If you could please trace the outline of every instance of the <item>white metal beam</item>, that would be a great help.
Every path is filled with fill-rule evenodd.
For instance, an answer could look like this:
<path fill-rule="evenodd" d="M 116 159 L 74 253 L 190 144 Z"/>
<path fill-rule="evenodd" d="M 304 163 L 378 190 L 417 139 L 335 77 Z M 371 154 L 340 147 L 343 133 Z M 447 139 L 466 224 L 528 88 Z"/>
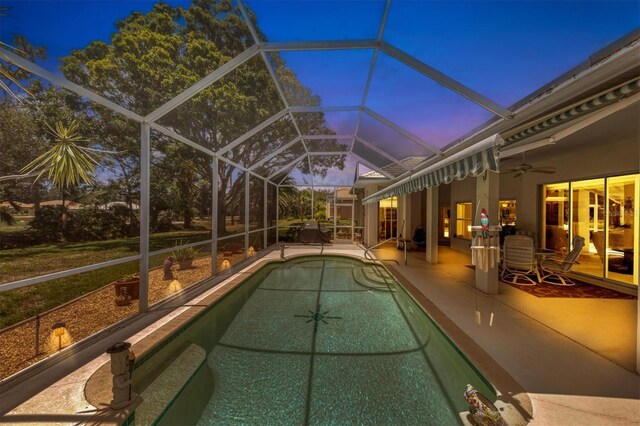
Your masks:
<path fill-rule="evenodd" d="M 350 139 L 354 138 L 354 135 L 339 135 L 324 134 L 320 135 L 301 135 L 302 139 L 311 140 L 317 140 L 336 139 Z"/>
<path fill-rule="evenodd" d="M 274 69 L 271 63 L 268 59 L 266 51 L 262 48 L 264 45 L 258 36 L 257 32 L 251 20 L 250 19 L 242 0 L 238 0 L 238 6 L 254 40 L 255 44 L 260 47 L 260 53 L 262 58 L 274 84 L 285 107 L 289 112 L 289 115 L 298 134 L 301 138 L 302 133 L 293 114 L 289 110 L 290 106 L 288 101 L 280 84 Z M 300 140 L 306 152 L 308 153 L 308 149 L 304 140 Z"/>
<path fill-rule="evenodd" d="M 219 168 L 217 155 L 212 160 L 211 166 L 212 170 L 212 182 L 211 193 L 212 197 L 211 212 L 211 233 L 212 237 L 211 250 L 212 255 L 211 264 L 211 275 L 214 276 L 217 274 L 217 248 L 218 226 L 218 222 L 219 202 L 218 198 L 219 192 L 218 185 L 219 187 Z"/>
<path fill-rule="evenodd" d="M 140 200 L 139 204 L 140 226 L 139 251 L 141 257 L 139 265 L 139 274 L 140 278 L 139 287 L 139 312 L 143 313 L 148 311 L 149 303 L 149 248 L 150 226 L 150 156 L 151 150 L 150 131 L 150 127 L 148 123 L 141 123 L 140 154 Z"/>
<path fill-rule="evenodd" d="M 210 85 L 238 67 L 257 54 L 259 51 L 258 45 L 253 45 L 212 72 L 161 106 L 144 117 L 145 121 L 154 122 L 194 96 Z"/>
<path fill-rule="evenodd" d="M 216 157 L 220 160 L 221 160 L 232 166 L 237 168 L 243 171 L 243 172 L 247 172 L 247 169 L 243 166 L 227 158 L 222 156 L 220 156 Z"/>
<path fill-rule="evenodd" d="M 380 45 L 381 50 L 401 62 L 464 97 L 490 111 L 506 119 L 512 118 L 512 112 L 466 86 L 441 72 L 433 68 L 421 61 L 390 44 L 386 42 L 382 41 Z"/>
<path fill-rule="evenodd" d="M 280 119 L 285 116 L 288 112 L 286 108 L 273 115 L 269 118 L 234 140 L 217 151 L 216 155 L 221 155 L 229 151 L 248 139 L 267 127 Z"/>
<path fill-rule="evenodd" d="M 356 136 L 358 133 L 363 112 L 363 108 L 365 107 L 368 94 L 372 80 L 377 59 L 379 52 L 379 48 L 376 48 L 374 51 L 368 74 L 368 75 L 363 94 L 354 132 Z M 378 43 L 382 41 L 384 30 L 388 16 L 391 0 L 387 0 L 379 28 L 377 39 Z M 351 152 L 355 143 L 355 139 L 354 137 L 349 151 Z"/>
<path fill-rule="evenodd" d="M 363 112 L 380 122 L 393 129 L 427 149 L 435 154 L 440 154 L 441 150 L 429 143 L 423 140 L 417 136 L 409 132 L 402 127 L 392 122 L 388 119 L 368 108 L 364 106 Z"/>
<path fill-rule="evenodd" d="M 297 142 L 300 141 L 300 137 L 297 137 L 285 145 L 263 157 L 260 161 L 249 167 L 249 170 L 252 171 L 261 166 L 267 162 L 272 158 L 276 156 L 292 146 Z"/>
<path fill-rule="evenodd" d="M 31 73 L 39 76 L 55 84 L 119 113 L 137 122 L 143 122 L 145 118 L 131 111 L 112 101 L 64 78 L 49 71 L 1 47 L 0 48 L 0 56 L 4 59 Z"/>
<path fill-rule="evenodd" d="M 303 154 L 286 165 L 282 167 L 268 177 L 268 179 L 271 179 L 289 168 L 294 169 L 308 154 L 309 153 L 305 153 Z"/>
<path fill-rule="evenodd" d="M 184 137 L 172 130 L 160 125 L 156 123 L 149 123 L 150 127 L 168 136 L 189 146 L 206 154 L 213 156 L 216 153 L 194 142 L 189 139 Z"/>
<path fill-rule="evenodd" d="M 321 50 L 341 50 L 364 49 L 373 49 L 378 46 L 378 42 L 375 40 L 324 40 L 320 41 L 303 41 L 281 42 L 267 42 L 262 44 L 261 50 L 266 52 L 273 51 L 298 51 Z"/>
<path fill-rule="evenodd" d="M 0 293 L 6 291 L 12 290 L 56 279 L 74 275 L 94 270 L 100 269 L 125 263 L 136 261 L 142 259 L 141 254 L 127 257 L 98 263 L 61 271 L 39 276 L 24 279 L 3 284 L 0 284 Z"/>
<path fill-rule="evenodd" d="M 308 155 L 311 156 L 330 156 L 341 155 L 346 156 L 350 154 L 348 151 L 317 151 L 315 152 L 309 152 Z"/>
<path fill-rule="evenodd" d="M 333 112 L 356 111 L 360 111 L 361 107 L 357 106 L 319 106 L 290 106 L 289 110 L 294 113 L 303 113 L 326 112 Z"/>
<path fill-rule="evenodd" d="M 356 137 L 356 140 L 366 146 L 380 155 L 390 160 L 390 161 L 399 165 L 401 165 L 400 161 L 394 157 L 379 148 L 373 144 L 367 141 L 360 137 Z"/>

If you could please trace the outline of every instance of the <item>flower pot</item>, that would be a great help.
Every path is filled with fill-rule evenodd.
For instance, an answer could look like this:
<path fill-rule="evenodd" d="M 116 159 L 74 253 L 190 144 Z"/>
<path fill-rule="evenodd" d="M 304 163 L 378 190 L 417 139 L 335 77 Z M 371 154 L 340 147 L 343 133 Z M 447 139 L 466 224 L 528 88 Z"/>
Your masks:
<path fill-rule="evenodd" d="M 123 289 L 125 289 L 127 294 L 133 299 L 139 299 L 139 288 L 140 278 L 130 280 L 126 281 L 119 280 L 114 283 L 114 288 L 116 296 L 117 297 L 122 295 Z"/>
<path fill-rule="evenodd" d="M 181 259 L 183 260 L 178 260 L 178 263 L 181 270 L 183 269 L 187 269 L 192 268 L 193 260 L 194 259 Z"/>

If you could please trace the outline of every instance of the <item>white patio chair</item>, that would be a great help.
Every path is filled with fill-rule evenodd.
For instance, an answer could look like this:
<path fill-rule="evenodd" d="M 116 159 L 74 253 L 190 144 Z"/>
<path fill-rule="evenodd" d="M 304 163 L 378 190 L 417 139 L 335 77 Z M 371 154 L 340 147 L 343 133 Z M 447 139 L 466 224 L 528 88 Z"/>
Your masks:
<path fill-rule="evenodd" d="M 501 275 L 502 280 L 510 282 L 517 285 L 536 285 L 536 281 L 528 275 L 535 274 L 540 283 L 540 276 L 537 265 L 534 243 L 531 237 L 519 235 L 507 235 L 504 241 L 504 252 Z"/>
<path fill-rule="evenodd" d="M 585 245 L 585 241 L 583 237 L 575 236 L 572 241 L 573 250 L 563 259 L 546 258 L 541 262 L 540 267 L 543 271 L 542 282 L 549 284 L 565 286 L 572 286 L 576 283 L 566 276 L 571 270 L 574 264 L 580 263 L 577 260 L 581 252 Z"/>

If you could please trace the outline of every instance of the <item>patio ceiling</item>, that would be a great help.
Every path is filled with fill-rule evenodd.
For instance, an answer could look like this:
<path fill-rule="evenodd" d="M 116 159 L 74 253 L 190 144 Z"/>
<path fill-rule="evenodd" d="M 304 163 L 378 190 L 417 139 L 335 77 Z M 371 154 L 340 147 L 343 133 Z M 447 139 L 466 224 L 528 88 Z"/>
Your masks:
<path fill-rule="evenodd" d="M 547 47 L 549 27 L 537 7 L 530 11 L 531 6 L 513 7 L 509 4 L 473 5 L 463 12 L 441 2 L 396 2 L 381 0 L 361 2 L 309 2 L 237 0 L 238 13 L 250 36 L 240 53 L 210 64 L 209 74 L 178 93 L 170 93 L 149 111 L 137 110 L 107 93 L 96 93 L 66 79 L 56 72 L 28 61 L 4 48 L 0 48 L 1 57 L 55 84 L 120 113 L 169 137 L 272 182 L 314 186 L 353 185 L 357 163 L 391 178 L 405 174 L 446 151 L 483 123 L 510 120 L 514 114 L 505 104 L 511 104 L 567 69 L 592 52 L 574 48 L 569 58 L 562 46 Z M 270 85 L 277 98 L 255 100 L 263 114 L 254 118 L 249 130 L 232 129 L 221 136 L 202 131 L 196 122 L 186 121 L 184 111 L 208 107 L 216 92 L 226 88 L 236 71 L 243 69 L 265 69 L 271 80 L 257 83 Z M 506 29 L 486 31 L 487 22 L 471 19 L 473 13 L 503 17 Z M 563 22 L 563 16 L 576 12 L 546 3 L 546 20 Z M 583 22 L 568 22 L 555 36 L 590 27 Z M 475 38 L 463 37 L 460 30 L 465 26 L 478 31 Z M 611 42 L 611 33 L 591 37 L 601 44 Z M 583 15 L 584 20 L 602 20 L 601 16 L 596 13 Z M 537 64 L 544 58 L 556 60 L 552 67 Z M 543 46 L 538 58 L 525 56 Z M 513 41 L 503 38 L 510 30 Z M 496 51 L 495 45 L 502 45 L 503 52 Z M 515 17 L 524 18 L 509 25 Z M 628 31 L 625 26 L 616 37 Z M 256 150 L 258 145 L 269 149 Z M 419 158 L 419 162 L 405 160 Z M 222 109 L 234 106 L 220 105 Z"/>

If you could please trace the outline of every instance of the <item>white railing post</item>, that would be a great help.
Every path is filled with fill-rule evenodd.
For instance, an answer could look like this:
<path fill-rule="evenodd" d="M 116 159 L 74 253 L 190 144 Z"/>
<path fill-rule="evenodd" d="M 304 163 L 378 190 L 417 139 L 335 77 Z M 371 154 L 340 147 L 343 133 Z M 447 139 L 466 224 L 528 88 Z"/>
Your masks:
<path fill-rule="evenodd" d="M 148 123 L 142 123 L 141 127 L 140 166 L 141 171 L 140 178 L 140 204 L 139 208 L 140 220 L 140 232 L 139 249 L 141 257 L 139 268 L 140 273 L 139 296 L 139 312 L 143 313 L 148 311 L 148 296 L 149 282 L 148 278 L 149 268 L 149 237 L 150 231 L 149 227 L 150 223 L 149 219 L 150 209 L 150 127 Z"/>
<path fill-rule="evenodd" d="M 268 236 L 267 238 L 268 232 L 268 204 L 267 200 L 268 196 L 268 188 L 269 182 L 264 178 L 263 199 L 263 249 L 268 246 Z"/>
<path fill-rule="evenodd" d="M 245 209 L 244 213 L 245 223 L 245 233 L 244 254 L 244 258 L 247 259 L 249 243 L 249 214 L 250 192 L 250 174 L 245 170 L 245 197 L 244 201 Z"/>
<path fill-rule="evenodd" d="M 219 192 L 218 187 L 219 170 L 218 157 L 214 156 L 211 163 L 212 173 L 212 194 L 211 217 L 211 228 L 212 234 L 211 251 L 212 255 L 211 268 L 211 275 L 215 276 L 217 272 L 217 248 L 218 226 L 218 196 Z"/>

